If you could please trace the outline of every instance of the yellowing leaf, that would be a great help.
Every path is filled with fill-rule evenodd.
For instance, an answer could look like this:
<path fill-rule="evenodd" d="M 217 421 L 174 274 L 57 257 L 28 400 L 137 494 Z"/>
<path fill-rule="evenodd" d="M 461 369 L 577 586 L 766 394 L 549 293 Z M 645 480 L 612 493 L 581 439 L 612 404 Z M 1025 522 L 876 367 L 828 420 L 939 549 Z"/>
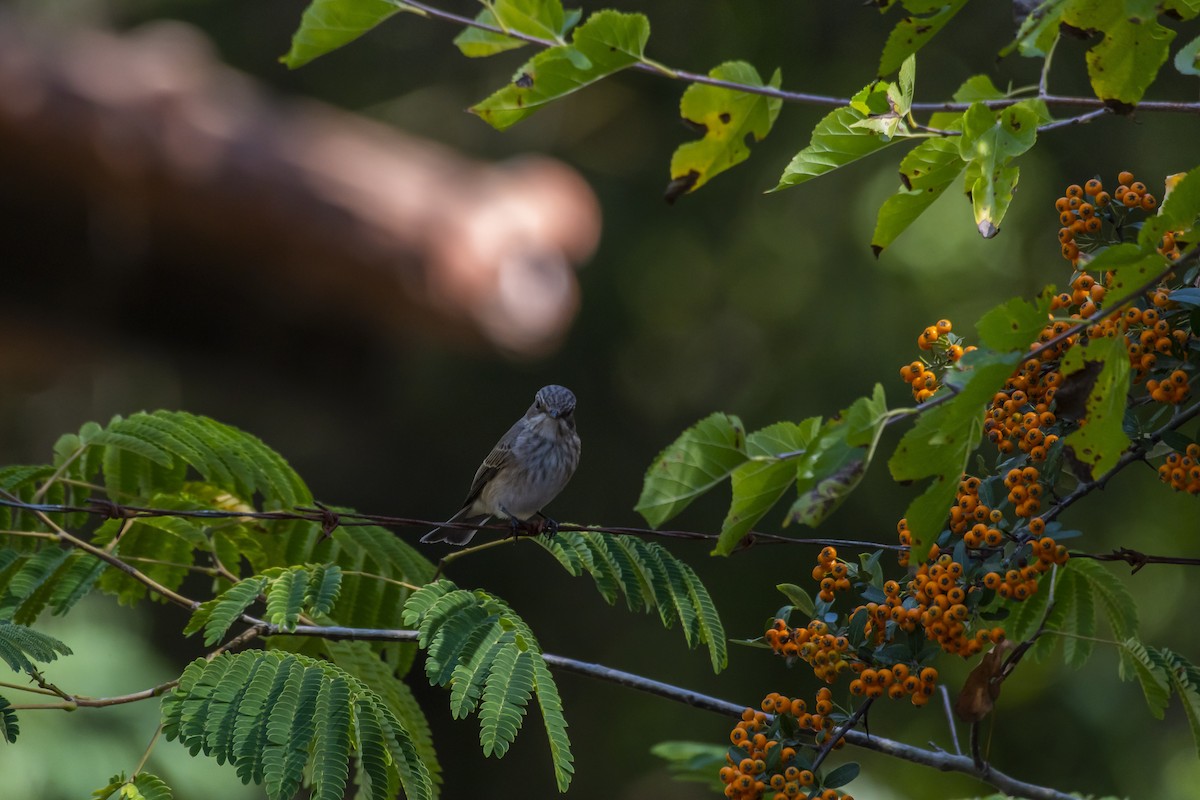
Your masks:
<path fill-rule="evenodd" d="M 703 84 L 692 84 L 685 92 L 681 101 L 681 116 L 692 127 L 705 133 L 703 139 L 681 145 L 676 149 L 671 162 L 671 181 L 665 194 L 668 202 L 697 189 L 716 175 L 746 159 L 752 147 L 767 136 L 779 112 L 782 100 L 775 98 Z M 710 71 L 709 77 L 751 86 L 765 86 L 753 65 L 738 61 L 722 64 Z M 777 88 L 781 84 L 781 73 L 777 69 L 767 85 Z"/>
<path fill-rule="evenodd" d="M 649 22 L 644 15 L 605 10 L 594 13 L 574 32 L 571 45 L 560 45 L 540 52 L 518 69 L 511 83 L 469 109 L 498 130 L 503 130 L 526 118 L 543 105 L 571 93 L 642 60 L 644 48 L 650 32 Z"/>

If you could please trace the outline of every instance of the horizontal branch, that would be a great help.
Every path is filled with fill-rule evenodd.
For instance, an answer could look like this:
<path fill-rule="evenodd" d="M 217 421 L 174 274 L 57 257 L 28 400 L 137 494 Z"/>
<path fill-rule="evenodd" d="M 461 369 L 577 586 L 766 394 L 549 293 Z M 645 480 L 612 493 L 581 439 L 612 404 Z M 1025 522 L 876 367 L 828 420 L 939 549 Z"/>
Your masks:
<path fill-rule="evenodd" d="M 944 771 L 960 772 L 976 778 L 1007 794 L 1039 800 L 1072 800 L 1070 795 L 1045 787 L 1021 781 L 991 768 L 979 770 L 970 758 L 933 750 L 927 750 L 859 731 L 847 730 L 844 735 L 848 744 Z M 546 653 L 542 656 L 551 667 L 655 695 L 682 704 L 739 719 L 747 706 L 731 702 L 632 673 L 559 655 Z M 416 630 L 365 629 L 331 626 L 299 626 L 290 632 L 268 625 L 262 631 L 263 635 L 288 635 L 318 637 L 331 640 L 413 642 L 419 637 Z"/>
<path fill-rule="evenodd" d="M 716 78 L 703 74 L 670 68 L 650 61 L 639 61 L 632 65 L 633 69 L 682 81 L 764 96 L 791 103 L 834 108 L 848 106 L 852 98 L 791 91 L 767 85 L 750 85 Z M 467 27 L 479 29 L 546 48 L 558 46 L 558 42 L 489 24 L 412 0 L 403 0 L 403 5 L 425 16 Z M 1085 108 L 1095 112 L 1070 119 L 1057 121 L 1039 127 L 1039 132 L 1087 121 L 1110 111 L 1102 99 L 1094 97 L 1067 96 L 1039 93 L 1034 97 L 1050 107 Z M 1142 111 L 1185 113 L 1200 113 L 1200 102 L 1152 101 L 1141 101 L 1135 108 Z M 910 105 L 913 112 L 964 112 L 973 104 L 962 102 L 915 102 Z M 989 108 L 998 109 L 1013 105 L 1025 98 L 1008 98 L 981 102 Z"/>
<path fill-rule="evenodd" d="M 232 511 L 221 509 L 175 509 L 121 504 L 98 498 L 90 499 L 85 506 L 26 502 L 9 495 L 0 498 L 0 506 L 42 514 L 84 513 L 118 519 L 131 519 L 164 517 L 220 520 L 305 521 L 317 524 L 328 534 L 339 528 L 371 526 L 427 529 L 432 527 L 493 530 L 511 534 L 512 526 L 507 522 L 476 524 L 352 512 L 338 512 L 324 506 L 313 508 L 298 507 L 293 511 Z M 633 536 L 705 541 L 716 541 L 720 535 L 696 531 L 561 523 L 556 530 L 563 532 L 592 532 Z M 798 538 L 751 530 L 746 536 L 742 549 L 755 545 L 783 544 L 826 545 L 868 549 L 905 550 L 906 546 L 862 540 L 835 538 Z M 49 535 L 59 539 L 59 533 Z"/>

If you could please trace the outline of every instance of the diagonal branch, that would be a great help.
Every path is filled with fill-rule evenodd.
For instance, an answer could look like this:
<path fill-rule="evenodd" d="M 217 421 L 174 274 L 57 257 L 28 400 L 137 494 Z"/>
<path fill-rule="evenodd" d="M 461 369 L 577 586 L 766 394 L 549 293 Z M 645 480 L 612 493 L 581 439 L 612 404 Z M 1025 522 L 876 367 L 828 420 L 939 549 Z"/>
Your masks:
<path fill-rule="evenodd" d="M 843 734 L 848 744 L 914 763 L 944 771 L 958 772 L 977 778 L 1010 795 L 1038 800 L 1072 800 L 1071 795 L 1049 788 L 1025 782 L 990 768 L 985 773 L 977 768 L 970 758 L 954 755 L 941 751 L 927 750 L 859 731 L 848 730 Z M 744 706 L 681 687 L 610 667 L 545 652 L 542 656 L 551 667 L 644 692 L 696 708 L 740 719 Z M 366 629 L 328 626 L 299 626 L 291 631 L 284 631 L 275 626 L 266 625 L 262 630 L 263 635 L 285 635 L 318 637 L 331 640 L 413 642 L 417 640 L 418 632 L 414 630 Z"/>

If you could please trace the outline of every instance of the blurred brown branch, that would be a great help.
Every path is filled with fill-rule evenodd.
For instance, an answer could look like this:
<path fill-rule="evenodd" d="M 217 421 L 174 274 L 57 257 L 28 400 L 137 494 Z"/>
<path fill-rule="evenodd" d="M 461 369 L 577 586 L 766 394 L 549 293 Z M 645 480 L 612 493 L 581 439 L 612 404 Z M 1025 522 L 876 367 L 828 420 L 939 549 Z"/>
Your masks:
<path fill-rule="evenodd" d="M 525 357 L 545 352 L 558 344 L 577 311 L 579 290 L 573 267 L 591 256 L 600 235 L 600 205 L 579 174 L 552 158 L 530 157 L 502 165 L 482 164 L 448 148 L 314 101 L 281 100 L 247 77 L 221 64 L 203 33 L 180 22 L 157 23 L 124 34 L 41 28 L 7 11 L 0 14 L 0 180 L 28 185 L 37 192 L 82 196 L 89 207 L 98 260 L 119 264 L 121 280 L 154 267 L 141 281 L 164 280 L 164 266 L 185 270 L 190 292 L 206 280 L 245 301 L 250 293 L 264 305 L 299 306 L 331 324 L 344 323 L 477 342 Z M 148 253 L 171 256 L 145 265 Z M 115 277 L 96 274 L 98 284 Z"/>

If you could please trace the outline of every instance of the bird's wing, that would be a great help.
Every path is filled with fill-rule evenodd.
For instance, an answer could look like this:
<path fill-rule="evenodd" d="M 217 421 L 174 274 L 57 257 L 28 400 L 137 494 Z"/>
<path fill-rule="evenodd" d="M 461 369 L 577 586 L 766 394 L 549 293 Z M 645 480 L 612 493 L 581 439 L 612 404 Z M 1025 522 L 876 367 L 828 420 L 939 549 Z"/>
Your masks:
<path fill-rule="evenodd" d="M 518 420 L 494 447 L 478 469 L 463 507 L 470 505 L 476 500 L 489 480 L 502 468 L 509 462 L 512 447 L 524 420 Z"/>

